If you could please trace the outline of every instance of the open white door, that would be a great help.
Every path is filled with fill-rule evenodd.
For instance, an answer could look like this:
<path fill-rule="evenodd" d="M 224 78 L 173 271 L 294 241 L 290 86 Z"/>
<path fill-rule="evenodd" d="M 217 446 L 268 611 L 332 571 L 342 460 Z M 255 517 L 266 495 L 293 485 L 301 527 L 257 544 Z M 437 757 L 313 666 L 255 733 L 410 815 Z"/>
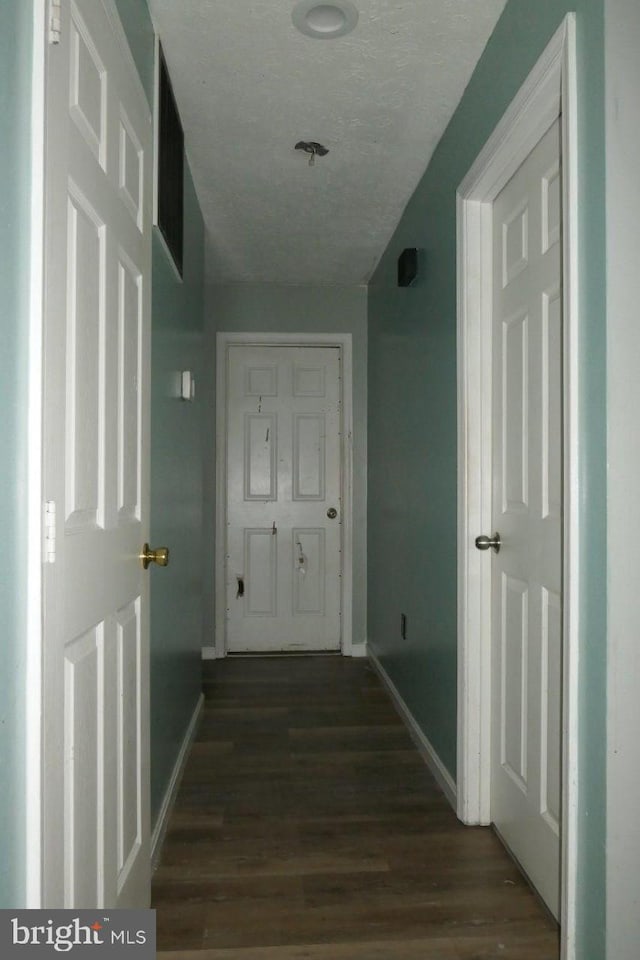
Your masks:
<path fill-rule="evenodd" d="M 579 638 L 579 506 L 582 496 L 578 451 L 579 423 L 582 414 L 579 385 L 580 358 L 578 265 L 580 260 L 578 221 L 579 165 L 577 114 L 576 17 L 570 12 L 563 21 L 458 188 L 459 535 L 458 756 L 458 816 L 467 824 L 488 824 L 495 818 L 505 838 L 510 829 L 492 804 L 493 764 L 496 754 L 516 770 L 512 782 L 516 791 L 518 770 L 526 770 L 533 818 L 553 836 L 560 822 L 560 895 L 546 893 L 561 918 L 560 936 L 562 960 L 575 960 L 576 936 Z M 532 316 L 531 327 L 543 316 L 542 330 L 528 337 L 521 306 L 505 303 L 500 332 L 503 349 L 494 353 L 494 204 L 559 117 L 561 175 L 556 177 L 557 155 L 540 172 L 540 181 L 532 199 L 542 226 L 529 234 L 527 253 L 523 256 L 523 194 L 503 216 L 507 232 L 508 288 L 524 271 L 523 259 L 531 260 L 544 289 Z M 491 656 L 495 613 L 500 623 L 525 621 L 525 590 L 531 594 L 530 609 L 538 608 L 527 627 L 532 635 L 542 627 L 540 648 L 529 658 L 530 640 L 521 636 L 528 649 L 520 664 L 529 674 L 526 684 L 515 648 L 496 680 L 511 701 L 506 704 L 502 735 L 493 738 L 496 701 Z M 519 485 L 541 526 L 532 536 L 536 563 L 530 580 L 509 565 L 508 549 L 517 552 L 524 535 L 515 528 L 496 526 L 495 504 L 504 499 L 494 487 L 494 480 L 513 504 L 519 500 L 515 478 L 520 468 L 536 472 Z M 494 358 L 500 371 L 519 361 L 526 371 L 521 402 L 516 399 L 503 422 L 516 458 L 504 473 L 494 451 Z M 525 393 L 531 398 L 534 418 L 524 428 L 542 435 L 537 448 L 513 447 L 518 415 L 522 421 Z M 525 697 L 536 699 L 539 727 L 531 741 L 524 736 Z M 498 557 L 475 549 L 475 537 L 500 533 L 504 544 Z M 541 276 L 551 253 L 561 268 L 556 276 Z M 491 597 L 497 576 L 503 582 L 504 605 Z M 562 716 L 555 715 L 550 703 L 557 705 L 558 682 L 561 688 Z M 553 527 L 559 514 L 563 517 L 547 544 L 544 526 Z M 503 254 L 499 251 L 498 287 L 504 285 Z M 524 853 L 515 851 L 539 887 Z M 547 441 L 558 438 L 561 417 L 561 444 L 552 449 Z M 512 394 L 516 394 L 517 373 L 511 367 Z M 543 558 L 548 545 L 554 558 Z M 504 401 L 510 390 L 500 390 Z M 562 481 L 558 491 L 559 463 Z"/>
<path fill-rule="evenodd" d="M 151 117 L 111 0 L 62 0 L 60 30 L 51 36 L 47 56 L 46 93 L 46 151 L 44 496 L 47 531 L 44 556 L 43 907 L 147 906 L 149 901 L 149 774 L 148 573 L 143 572 L 139 556 L 148 534 L 149 375 L 150 345 Z"/>
<path fill-rule="evenodd" d="M 562 302 L 560 123 L 557 119 L 493 203 L 493 532 L 498 531 L 502 546 L 485 559 L 492 564 L 492 631 L 493 673 L 491 819 L 556 918 L 559 914 L 562 753 Z"/>

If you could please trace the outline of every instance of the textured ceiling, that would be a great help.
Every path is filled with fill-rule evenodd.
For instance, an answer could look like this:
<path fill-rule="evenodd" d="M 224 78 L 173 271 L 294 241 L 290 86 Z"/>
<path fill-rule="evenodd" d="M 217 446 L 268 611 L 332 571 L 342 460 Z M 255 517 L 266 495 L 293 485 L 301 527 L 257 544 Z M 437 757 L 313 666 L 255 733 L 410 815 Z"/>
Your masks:
<path fill-rule="evenodd" d="M 207 271 L 210 281 L 267 281 L 359 284 L 369 279 L 456 106 L 506 0 L 355 0 L 361 16 L 354 32 L 334 40 L 315 40 L 297 31 L 290 20 L 295 0 L 148 0 L 161 37 L 185 131 L 186 146 L 207 228 Z M 331 152 L 310 167 L 307 156 L 293 147 L 300 139 L 321 141 Z"/>

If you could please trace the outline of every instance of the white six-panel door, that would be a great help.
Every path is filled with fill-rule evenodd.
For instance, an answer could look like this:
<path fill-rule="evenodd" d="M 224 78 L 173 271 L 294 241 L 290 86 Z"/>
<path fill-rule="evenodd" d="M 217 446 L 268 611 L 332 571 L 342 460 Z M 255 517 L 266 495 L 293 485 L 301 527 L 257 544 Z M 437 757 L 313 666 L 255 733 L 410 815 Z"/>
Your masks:
<path fill-rule="evenodd" d="M 49 46 L 47 58 L 44 498 L 49 522 L 45 546 L 43 810 L 44 816 L 43 905 L 49 907 L 144 906 L 149 900 L 149 804 L 148 573 L 143 573 L 139 556 L 148 531 L 151 113 L 124 49 L 121 31 L 109 0 L 62 0 L 60 41 Z"/>
<path fill-rule="evenodd" d="M 556 121 L 498 197 L 494 203 L 493 434 L 493 533 L 499 532 L 503 546 L 493 558 L 492 782 L 491 791 L 492 820 L 555 916 L 559 914 L 561 805 L 562 577 L 562 303 L 560 123 Z"/>
<path fill-rule="evenodd" d="M 227 507 L 226 604 L 227 648 L 228 652 L 339 650 L 341 640 L 340 608 L 341 586 L 341 442 L 340 355 L 338 347 L 238 346 L 229 347 L 227 402 Z"/>

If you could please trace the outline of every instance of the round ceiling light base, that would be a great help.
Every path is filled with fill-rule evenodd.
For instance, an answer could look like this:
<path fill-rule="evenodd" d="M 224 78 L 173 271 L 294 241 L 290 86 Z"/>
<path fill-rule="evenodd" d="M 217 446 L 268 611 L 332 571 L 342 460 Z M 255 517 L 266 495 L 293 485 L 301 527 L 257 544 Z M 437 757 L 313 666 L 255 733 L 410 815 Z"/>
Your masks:
<path fill-rule="evenodd" d="M 315 39 L 334 39 L 345 35 L 354 29 L 358 21 L 358 10 L 350 0 L 332 0 L 332 2 L 319 2 L 319 0 L 301 0 L 296 4 L 292 15 L 293 23 L 302 33 Z"/>

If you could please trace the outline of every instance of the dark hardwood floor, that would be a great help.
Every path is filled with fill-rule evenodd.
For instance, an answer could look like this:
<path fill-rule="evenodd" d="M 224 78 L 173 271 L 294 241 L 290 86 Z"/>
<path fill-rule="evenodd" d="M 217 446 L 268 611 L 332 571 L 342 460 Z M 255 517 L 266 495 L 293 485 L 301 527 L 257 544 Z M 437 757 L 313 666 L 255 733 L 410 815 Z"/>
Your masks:
<path fill-rule="evenodd" d="M 205 712 L 183 779 L 153 884 L 153 906 L 157 909 L 158 951 L 165 957 L 205 960 L 548 960 L 558 960 L 558 932 L 490 829 L 462 827 L 434 781 L 368 662 L 334 657 L 229 659 L 204 664 Z"/>

